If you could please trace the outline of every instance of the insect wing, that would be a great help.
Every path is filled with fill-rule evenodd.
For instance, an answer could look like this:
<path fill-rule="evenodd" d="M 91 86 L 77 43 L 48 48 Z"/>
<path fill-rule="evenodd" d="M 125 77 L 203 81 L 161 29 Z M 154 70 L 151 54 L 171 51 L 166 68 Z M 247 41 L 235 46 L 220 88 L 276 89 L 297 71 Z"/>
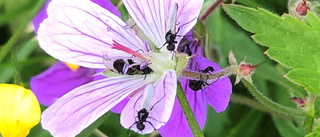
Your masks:
<path fill-rule="evenodd" d="M 144 108 L 148 110 L 149 112 L 150 110 L 149 111 L 150 107 L 150 102 L 153 95 L 154 89 L 153 85 L 152 84 L 148 84 L 144 89 L 144 91 L 142 95 L 142 99 L 141 103 L 143 104 L 141 104 L 142 108 L 140 109 Z"/>
<path fill-rule="evenodd" d="M 176 32 L 176 23 L 177 17 L 178 5 L 176 2 L 172 8 L 171 8 L 169 16 L 169 25 L 167 31 L 171 30 L 171 31 L 174 35 Z"/>

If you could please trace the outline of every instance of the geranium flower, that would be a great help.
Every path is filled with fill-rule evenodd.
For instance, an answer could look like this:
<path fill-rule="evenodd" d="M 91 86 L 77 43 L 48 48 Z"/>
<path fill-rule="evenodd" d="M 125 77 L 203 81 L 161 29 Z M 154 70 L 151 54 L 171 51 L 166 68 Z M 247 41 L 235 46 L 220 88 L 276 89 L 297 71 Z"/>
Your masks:
<path fill-rule="evenodd" d="M 38 124 L 40 120 L 40 116 L 41 112 L 39 103 L 33 93 L 29 90 L 17 85 L 9 84 L 0 84 L 0 124 L 0 136 L 7 137 L 24 137 L 28 135 L 31 128 Z"/>
<path fill-rule="evenodd" d="M 200 90 L 196 91 L 189 88 L 190 79 L 181 76 L 180 81 L 182 87 L 185 92 L 187 98 L 194 115 L 201 129 L 203 129 L 206 121 L 207 113 L 207 104 L 214 108 L 217 113 L 223 112 L 227 107 L 230 99 L 230 95 L 232 92 L 232 85 L 228 77 L 222 78 L 217 79 L 219 80 L 210 80 L 206 81 L 206 77 L 202 79 L 211 85 L 203 86 Z M 176 97 L 171 117 L 167 123 L 159 129 L 160 135 L 165 136 L 186 137 L 193 136 L 192 132 L 182 111 L 179 103 Z M 197 55 L 190 59 L 187 67 L 186 68 L 187 70 L 199 72 L 206 69 L 208 67 L 213 67 L 215 71 L 210 73 L 220 72 L 221 68 L 217 64 L 203 57 L 203 49 L 198 40 L 194 40 L 188 39 L 192 42 L 185 44 L 181 44 L 178 50 L 179 51 L 185 52 L 191 55 Z M 190 33 L 186 35 L 192 35 Z M 179 123 L 179 126 L 176 124 Z"/>
<path fill-rule="evenodd" d="M 92 81 L 101 77 L 99 76 L 94 76 L 96 69 L 88 68 L 80 66 L 74 65 L 68 65 L 71 63 L 66 63 L 59 61 L 42 73 L 38 75 L 31 78 L 30 83 L 31 88 L 40 103 L 44 105 L 49 106 L 53 103 L 59 98 L 73 89 L 77 87 Z M 48 0 L 43 7 L 34 18 L 33 21 L 34 31 L 36 35 L 40 25 L 48 16 L 47 12 L 48 4 L 53 0 Z M 108 0 L 90 0 L 93 2 L 108 10 L 116 16 L 120 17 L 120 14 L 116 7 Z M 115 108 L 115 112 L 119 112 L 117 108 Z M 101 70 L 97 70 L 97 72 L 101 72 Z"/>
<path fill-rule="evenodd" d="M 198 1 L 194 0 L 186 1 L 124 1 L 125 6 L 137 25 L 153 43 L 142 41 L 130 27 L 113 14 L 88 0 L 54 0 L 49 4 L 48 11 L 48 17 L 40 26 L 38 33 L 38 38 L 40 45 L 47 53 L 60 60 L 86 67 L 93 68 L 105 68 L 125 75 L 116 76 L 94 81 L 79 87 L 71 91 L 60 98 L 56 102 L 43 112 L 42 119 L 42 127 L 50 131 L 53 136 L 74 136 L 80 132 L 98 118 L 108 111 L 114 106 L 127 97 L 131 98 L 123 110 L 121 117 L 121 124 L 125 127 L 140 133 L 144 134 L 152 132 L 154 129 L 158 129 L 167 122 L 171 115 L 176 92 L 177 80 L 176 72 L 183 68 L 177 61 L 176 56 L 172 56 L 175 51 L 169 51 L 162 47 L 166 42 L 166 34 L 171 31 L 172 34 L 183 35 L 189 31 L 196 22 L 203 1 Z M 147 109 L 149 115 L 146 119 L 144 130 L 131 125 L 136 123 L 137 112 L 143 109 Z M 177 37 L 171 44 L 174 44 L 174 50 L 181 39 Z M 178 61 L 189 58 L 184 54 L 180 56 Z"/>

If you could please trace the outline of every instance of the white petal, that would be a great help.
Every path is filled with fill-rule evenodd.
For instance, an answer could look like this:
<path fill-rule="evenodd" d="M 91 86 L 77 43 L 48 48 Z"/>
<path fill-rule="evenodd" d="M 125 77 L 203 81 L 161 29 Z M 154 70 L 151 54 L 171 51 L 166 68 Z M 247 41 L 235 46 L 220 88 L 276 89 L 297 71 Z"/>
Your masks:
<path fill-rule="evenodd" d="M 75 89 L 71 91 L 59 99 L 52 105 L 43 112 L 42 117 L 41 123 L 43 128 L 49 130 L 52 135 L 55 136 L 69 137 L 74 136 L 78 134 L 84 129 L 91 124 L 96 120 L 129 95 L 129 94 L 146 85 L 146 81 L 144 80 L 144 76 L 118 76 L 120 77 L 107 78 L 95 81 L 82 86 Z"/>
<path fill-rule="evenodd" d="M 171 13 L 169 13 L 170 9 L 174 8 L 175 3 L 179 4 L 178 5 L 178 9 L 176 21 L 177 26 L 176 27 L 176 31 L 180 26 L 180 29 L 177 35 L 184 35 L 191 30 L 194 25 L 196 24 L 201 8 L 202 8 L 203 0 L 166 0 L 164 1 L 165 7 L 165 17 L 167 17 L 166 22 L 166 24 L 170 24 L 170 20 L 169 18 Z"/>
<path fill-rule="evenodd" d="M 165 19 L 164 12 L 165 14 L 164 7 L 164 1 L 162 0 L 123 0 L 123 2 L 126 8 L 130 15 L 134 20 L 135 22 L 139 27 L 145 34 L 156 46 L 160 47 L 160 45 L 162 46 L 165 42 Z"/>
<path fill-rule="evenodd" d="M 152 42 L 159 48 L 163 46 L 166 42 L 165 36 L 167 32 L 173 28 L 172 25 L 176 25 L 175 30 L 173 31 L 177 32 L 179 27 L 179 31 L 177 35 L 181 35 L 182 36 L 192 29 L 192 28 L 196 23 L 204 0 L 155 0 L 151 1 L 145 0 L 124 0 L 123 2 L 132 18 L 133 18 L 135 22 Z M 175 3 L 177 3 L 178 7 L 177 13 L 172 13 L 175 9 Z M 182 37 L 178 36 L 176 37 L 177 45 Z M 176 17 L 173 16 L 176 15 Z"/>
<path fill-rule="evenodd" d="M 102 54 L 107 54 L 109 58 L 118 57 L 130 57 L 133 56 L 125 52 L 114 49 L 111 49 L 114 40 L 119 43 L 135 51 L 141 50 L 145 51 L 144 43 L 138 38 L 133 30 L 125 28 L 126 24 L 119 18 L 105 9 L 94 3 L 88 0 L 54 0 L 49 4 L 48 11 L 48 17 L 40 26 L 38 33 L 38 38 L 40 45 L 47 53 L 56 58 L 63 61 L 87 67 L 92 68 L 104 68 Z"/>
<path fill-rule="evenodd" d="M 169 72 L 154 85 L 153 93 L 151 95 L 148 85 L 145 91 L 135 95 L 128 103 L 124 109 L 121 114 L 121 124 L 126 128 L 130 128 L 134 131 L 138 133 L 145 134 L 151 133 L 154 129 L 158 129 L 168 121 L 171 115 L 175 99 L 177 84 L 176 74 L 174 70 L 170 70 Z M 140 131 L 137 128 L 135 122 L 138 121 L 137 117 L 138 111 L 147 106 L 149 106 L 147 110 L 149 111 L 149 117 L 145 120 L 149 122 L 144 122 L 145 128 L 144 130 Z M 150 101 L 147 101 L 150 97 L 152 95 Z"/>

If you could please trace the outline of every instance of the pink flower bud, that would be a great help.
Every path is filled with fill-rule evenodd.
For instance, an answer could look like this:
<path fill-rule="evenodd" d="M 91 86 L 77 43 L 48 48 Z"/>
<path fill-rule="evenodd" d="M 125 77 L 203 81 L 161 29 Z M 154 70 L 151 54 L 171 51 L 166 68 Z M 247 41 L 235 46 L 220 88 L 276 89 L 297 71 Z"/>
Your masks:
<path fill-rule="evenodd" d="M 306 103 L 306 99 L 295 97 L 291 97 L 290 99 L 294 101 L 295 103 L 296 101 L 296 104 L 300 107 L 298 108 L 302 108 L 305 107 Z"/>
<path fill-rule="evenodd" d="M 251 74 L 254 69 L 258 67 L 258 65 L 255 65 L 253 66 L 249 64 L 240 64 L 239 72 L 244 76 Z"/>
<path fill-rule="evenodd" d="M 310 10 L 306 3 L 306 0 L 303 0 L 301 3 L 300 2 L 296 8 L 296 12 L 301 16 L 305 16 L 306 15 L 308 10 Z"/>

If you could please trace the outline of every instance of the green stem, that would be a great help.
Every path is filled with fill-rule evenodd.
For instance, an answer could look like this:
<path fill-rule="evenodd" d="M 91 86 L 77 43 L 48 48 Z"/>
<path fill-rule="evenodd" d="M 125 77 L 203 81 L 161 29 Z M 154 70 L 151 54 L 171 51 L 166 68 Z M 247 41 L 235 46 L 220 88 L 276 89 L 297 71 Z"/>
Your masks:
<path fill-rule="evenodd" d="M 13 71 L 14 83 L 17 85 L 21 85 L 24 83 L 22 83 L 20 71 L 16 55 L 15 53 L 17 52 L 13 51 L 11 53 L 11 58 Z"/>
<path fill-rule="evenodd" d="M 270 114 L 278 116 L 282 118 L 290 119 L 294 119 L 294 117 L 292 116 L 290 116 L 280 113 L 277 111 L 273 109 L 271 109 L 268 107 L 267 107 L 256 100 L 250 99 L 250 98 L 239 95 L 233 93 L 232 95 L 231 93 L 231 96 L 230 101 L 232 102 L 241 104 L 246 105 L 252 108 L 266 112 Z"/>
<path fill-rule="evenodd" d="M 304 111 L 300 109 L 286 107 L 275 102 L 266 97 L 259 91 L 258 91 L 256 87 L 246 80 L 244 79 L 242 80 L 246 87 L 248 87 L 249 90 L 254 97 L 261 103 L 265 105 L 265 106 L 277 111 L 280 113 L 291 116 L 307 116 L 308 114 Z"/>
<path fill-rule="evenodd" d="M 204 135 L 201 130 L 195 118 L 192 110 L 187 99 L 183 90 L 179 81 L 177 83 L 177 97 L 184 114 L 191 129 L 194 136 L 195 137 L 204 137 Z"/>
<path fill-rule="evenodd" d="M 26 27 L 32 19 L 41 8 L 46 1 L 47 0 L 39 0 L 38 2 L 30 13 L 31 14 L 27 14 L 27 16 L 25 20 L 21 22 L 17 29 L 13 35 L 9 40 L 3 47 L 0 52 L 0 64 L 7 55 L 19 38 L 21 34 L 22 34 Z"/>
<path fill-rule="evenodd" d="M 93 133 L 98 137 L 109 137 L 106 135 L 98 129 L 95 129 Z"/>

